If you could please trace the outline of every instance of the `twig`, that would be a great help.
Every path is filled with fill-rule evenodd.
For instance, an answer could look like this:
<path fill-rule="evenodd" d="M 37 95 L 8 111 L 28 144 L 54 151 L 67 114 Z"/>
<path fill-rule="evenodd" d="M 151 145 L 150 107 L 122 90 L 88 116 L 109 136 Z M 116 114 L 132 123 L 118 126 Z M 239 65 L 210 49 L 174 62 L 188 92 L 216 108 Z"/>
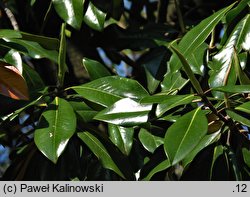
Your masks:
<path fill-rule="evenodd" d="M 11 10 L 5 6 L 5 4 L 1 1 L 0 0 L 0 5 L 1 7 L 4 11 L 9 19 L 14 30 L 19 30 L 19 26 L 15 17 Z"/>

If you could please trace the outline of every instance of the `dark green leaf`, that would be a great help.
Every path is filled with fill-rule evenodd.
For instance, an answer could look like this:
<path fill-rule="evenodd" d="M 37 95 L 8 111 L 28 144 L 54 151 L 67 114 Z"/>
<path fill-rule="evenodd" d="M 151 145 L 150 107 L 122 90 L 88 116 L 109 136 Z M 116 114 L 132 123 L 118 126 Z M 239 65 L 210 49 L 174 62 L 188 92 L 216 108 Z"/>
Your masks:
<path fill-rule="evenodd" d="M 194 149 L 183 159 L 182 164 L 184 168 L 190 163 L 191 163 L 197 154 L 209 145 L 211 144 L 218 139 L 218 136 L 220 136 L 220 131 L 217 131 L 217 132 L 210 134 L 205 135 L 200 141 Z"/>
<path fill-rule="evenodd" d="M 212 90 L 217 91 L 231 93 L 250 93 L 250 85 L 228 85 L 224 86 L 218 87 L 212 89 Z"/>
<path fill-rule="evenodd" d="M 25 32 L 8 29 L 1 29 L 0 32 L 0 38 L 4 38 L 9 39 L 17 38 L 28 41 L 32 41 L 38 43 L 44 48 L 52 50 L 58 50 L 59 46 L 59 40 L 55 38 L 48 37 L 32 34 Z"/>
<path fill-rule="evenodd" d="M 68 68 L 66 64 L 66 37 L 65 35 L 66 25 L 64 22 L 61 27 L 60 44 L 58 59 L 58 81 L 60 86 L 62 86 L 64 82 L 64 79 L 65 73 L 68 69 L 66 68 Z"/>
<path fill-rule="evenodd" d="M 117 101 L 123 98 L 140 99 L 148 95 L 147 91 L 136 81 L 134 80 L 121 77 L 117 76 L 107 76 L 109 77 L 100 78 L 91 82 L 84 84 L 85 85 L 70 87 L 83 97 L 93 102 L 101 105 L 105 107 L 111 106 L 113 104 Z"/>
<path fill-rule="evenodd" d="M 239 57 L 236 52 L 235 50 L 234 52 L 234 58 L 233 56 L 234 63 L 236 74 L 239 79 L 241 85 L 248 85 L 250 84 L 250 80 L 246 74 L 242 69 L 243 66 L 240 65 L 240 61 Z"/>
<path fill-rule="evenodd" d="M 93 121 L 95 116 L 96 116 L 98 112 L 93 110 L 80 110 L 76 111 L 76 113 L 77 114 L 81 117 L 84 122 L 89 122 Z"/>
<path fill-rule="evenodd" d="M 109 76 L 111 75 L 107 68 L 105 68 L 105 66 L 98 62 L 97 61 L 86 58 L 83 59 L 83 64 L 89 75 L 91 80 L 93 80 L 103 77 Z"/>
<path fill-rule="evenodd" d="M 178 45 L 178 49 L 182 52 L 184 56 L 191 55 L 200 45 L 204 43 L 204 42 L 218 23 L 219 23 L 224 16 L 233 6 L 234 5 L 231 5 L 227 7 L 219 11 L 218 11 L 209 17 L 205 19 L 196 26 L 193 28 L 183 37 Z M 170 67 L 172 71 L 176 71 L 177 70 L 181 67 L 181 63 L 178 59 L 176 55 L 173 55 L 170 61 Z"/>
<path fill-rule="evenodd" d="M 241 0 L 237 6 L 228 12 L 226 16 L 226 20 L 227 24 L 229 24 L 233 21 L 235 20 L 235 19 L 244 9 L 249 7 L 249 0 Z"/>
<path fill-rule="evenodd" d="M 169 74 L 168 72 L 164 78 L 163 82 L 161 83 L 161 87 L 163 92 L 168 91 L 176 90 L 180 90 L 187 84 L 188 80 L 187 80 L 182 77 L 180 72 L 169 72 Z"/>
<path fill-rule="evenodd" d="M 244 148 L 243 147 L 242 152 L 244 161 L 246 165 L 250 168 L 250 151 L 248 149 Z"/>
<path fill-rule="evenodd" d="M 96 116 L 98 112 L 89 107 L 88 105 L 83 102 L 71 101 L 70 102 L 70 103 L 76 113 L 81 119 L 82 120 L 85 122 L 89 122 L 93 121 L 94 116 Z"/>
<path fill-rule="evenodd" d="M 202 108 L 198 108 L 184 115 L 180 118 L 167 130 L 164 141 L 164 148 L 167 156 L 170 161 L 171 164 L 174 165 L 180 161 L 188 155 L 196 146 L 207 132 L 208 124 L 205 114 L 201 109 Z"/>
<path fill-rule="evenodd" d="M 248 102 L 247 102 L 235 108 L 237 110 L 250 114 L 250 101 Z"/>
<path fill-rule="evenodd" d="M 204 71 L 204 59 L 206 59 L 207 52 L 208 46 L 206 43 L 202 43 L 201 45 L 197 47 L 197 48 L 191 55 L 187 55 L 186 58 L 189 63 L 192 70 L 195 74 L 203 75 Z"/>
<path fill-rule="evenodd" d="M 151 94 L 154 93 L 157 88 L 162 80 L 163 80 L 163 77 L 167 70 L 167 66 L 166 63 L 167 59 L 170 55 L 168 51 L 167 51 L 165 47 L 157 47 L 145 54 L 140 60 L 139 64 L 143 67 L 144 67 L 147 79 L 147 85 L 148 89 Z"/>
<path fill-rule="evenodd" d="M 163 115 L 166 112 L 171 109 L 172 109 L 177 106 L 182 105 L 188 104 L 192 102 L 194 100 L 195 96 L 193 95 L 168 95 L 161 103 L 157 105 L 156 112 L 156 116 L 159 117 Z"/>
<path fill-rule="evenodd" d="M 249 42 L 250 44 L 250 38 L 249 34 L 250 30 L 250 14 L 249 14 L 247 15 L 246 16 L 246 17 L 242 19 L 242 20 L 239 24 L 241 28 L 241 32 L 239 32 L 239 37 L 238 41 L 235 46 L 238 51 L 242 50 L 241 49 L 241 48 L 247 51 L 249 51 L 250 49 Z"/>
<path fill-rule="evenodd" d="M 33 58 L 38 59 L 43 58 L 47 58 L 55 62 L 57 62 L 58 56 L 58 52 L 54 50 L 48 50 L 41 47 L 42 46 L 37 43 L 32 41 L 23 40 L 19 39 L 10 39 L 8 40 L 7 45 L 13 43 L 23 46 L 25 50 L 21 50 L 17 47 L 18 48 L 13 47 L 13 48 L 22 53 L 27 54 Z M 12 47 L 12 45 L 8 46 L 11 47 Z M 10 43 L 8 43 L 8 42 L 12 42 Z"/>
<path fill-rule="evenodd" d="M 96 7 L 95 6 L 92 2 L 89 2 L 89 4 L 86 12 L 83 18 L 84 22 L 93 29 L 98 31 L 102 31 L 104 27 L 105 17 L 106 19 L 106 13 L 103 12 Z"/>
<path fill-rule="evenodd" d="M 242 123 L 242 124 L 247 126 L 250 127 L 250 121 L 249 119 L 242 116 L 238 114 L 237 113 L 230 110 L 226 110 L 227 114 L 234 120 L 238 122 Z"/>
<path fill-rule="evenodd" d="M 108 128 L 109 136 L 111 140 L 120 150 L 123 154 L 128 156 L 130 153 L 133 143 L 134 129 L 132 128 L 128 128 L 115 125 L 111 124 L 108 124 L 109 127 Z"/>
<path fill-rule="evenodd" d="M 146 150 L 147 150 L 152 153 L 156 150 L 155 149 L 164 143 L 164 139 L 160 137 L 154 135 L 147 131 L 147 130 L 142 128 L 139 133 L 139 137 L 138 135 L 140 141 Z"/>
<path fill-rule="evenodd" d="M 170 46 L 170 47 L 178 57 L 179 58 L 188 77 L 194 88 L 197 92 L 199 94 L 203 94 L 203 91 L 201 87 L 192 70 L 191 69 L 190 65 L 189 64 L 183 55 L 179 50 L 172 46 Z"/>
<path fill-rule="evenodd" d="M 149 181 L 152 177 L 153 175 L 166 169 L 170 167 L 171 165 L 169 160 L 165 160 L 159 164 L 152 169 L 149 173 L 143 180 L 144 181 Z"/>
<path fill-rule="evenodd" d="M 239 168 L 239 163 L 235 153 L 234 152 L 231 147 L 225 147 L 225 149 L 228 159 L 230 165 L 231 165 L 233 173 L 234 173 L 235 179 L 237 181 L 242 181 L 242 177 L 241 172 Z"/>
<path fill-rule="evenodd" d="M 60 44 L 58 39 L 49 37 L 42 36 L 28 33 L 24 32 L 20 32 L 21 35 L 23 40 L 31 41 L 39 43 L 43 48 L 51 50 L 58 50 L 59 48 L 59 44 Z"/>
<path fill-rule="evenodd" d="M 133 126 L 147 122 L 149 117 L 149 113 L 153 105 L 149 105 L 141 104 L 129 98 L 125 98 L 118 101 L 111 106 L 98 113 L 95 117 L 95 119 L 103 121 L 117 125 L 126 126 L 126 127 Z"/>
<path fill-rule="evenodd" d="M 1 29 L 0 32 L 0 38 L 5 38 L 9 39 L 16 38 L 22 38 L 22 36 L 20 32 L 18 31 L 13 30 L 9 29 Z"/>
<path fill-rule="evenodd" d="M 165 100 L 170 97 L 171 92 L 165 92 L 161 93 L 155 94 L 151 96 L 147 96 L 140 100 L 140 103 L 145 104 L 152 104 L 161 103 Z"/>
<path fill-rule="evenodd" d="M 239 63 L 243 71 L 245 68 L 246 70 L 248 53 L 247 52 L 242 52 L 244 53 L 241 53 L 238 55 Z"/>
<path fill-rule="evenodd" d="M 88 132 L 80 132 L 82 133 L 78 133 L 79 138 L 83 141 L 96 156 L 99 159 L 105 169 L 106 168 L 112 170 L 122 177 L 124 178 L 124 176 L 118 167 L 113 160 L 104 146 L 95 136 Z"/>
<path fill-rule="evenodd" d="M 214 167 L 216 163 L 217 162 L 219 157 L 224 156 L 224 147 L 221 145 L 217 146 L 214 148 L 214 150 L 213 157 L 211 166 L 210 171 L 210 180 L 212 180 L 213 176 Z"/>
<path fill-rule="evenodd" d="M 66 22 L 73 27 L 77 29 L 80 29 L 82 23 L 83 15 L 83 6 L 84 0 L 63 0 L 65 1 L 59 0 L 52 0 L 54 7 L 58 15 Z"/>
<path fill-rule="evenodd" d="M 76 126 L 76 118 L 73 110 L 70 104 L 62 98 L 56 97 L 54 100 L 42 114 L 38 124 L 38 128 L 35 131 L 34 137 L 35 143 L 39 150 L 50 160 L 54 163 L 56 163 L 59 157 L 63 152 L 69 140 L 75 132 Z M 65 115 L 65 111 L 66 113 L 68 115 Z"/>

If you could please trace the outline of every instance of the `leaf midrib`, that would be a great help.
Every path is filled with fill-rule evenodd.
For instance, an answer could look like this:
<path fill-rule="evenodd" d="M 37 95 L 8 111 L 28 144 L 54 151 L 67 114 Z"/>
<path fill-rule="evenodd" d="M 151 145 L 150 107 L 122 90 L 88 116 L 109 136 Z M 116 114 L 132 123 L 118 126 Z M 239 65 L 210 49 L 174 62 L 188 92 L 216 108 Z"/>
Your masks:
<path fill-rule="evenodd" d="M 188 127 L 187 131 L 181 141 L 181 143 L 180 143 L 175 155 L 174 159 L 172 160 L 174 161 L 176 157 L 176 154 L 177 156 L 180 149 L 181 148 L 184 141 L 187 135 L 191 129 L 190 129 L 193 124 L 195 118 L 197 113 L 200 111 L 200 107 L 199 109 L 198 107 L 194 114 L 192 118 Z"/>

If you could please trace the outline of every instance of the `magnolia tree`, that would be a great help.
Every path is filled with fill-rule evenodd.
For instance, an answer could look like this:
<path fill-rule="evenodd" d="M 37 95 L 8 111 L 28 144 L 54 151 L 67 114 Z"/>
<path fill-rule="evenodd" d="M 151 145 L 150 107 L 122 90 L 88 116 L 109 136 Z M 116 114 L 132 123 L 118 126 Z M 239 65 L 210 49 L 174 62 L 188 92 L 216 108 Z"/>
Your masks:
<path fill-rule="evenodd" d="M 2 180 L 238 180 L 250 180 L 250 140 L 249 135 L 250 119 L 250 69 L 249 65 L 250 29 L 249 0 L 236 1 L 228 6 L 215 11 L 208 6 L 209 16 L 193 17 L 195 11 L 202 8 L 185 10 L 186 6 L 175 0 L 176 21 L 172 23 L 166 22 L 166 14 L 171 13 L 163 1 L 135 1 L 109 0 L 104 2 L 96 0 L 79 0 L 59 1 L 29 0 L 20 2 L 11 0 L 1 4 L 2 10 L 0 36 L 0 106 L 0 145 L 9 151 L 9 163 L 3 170 Z"/>

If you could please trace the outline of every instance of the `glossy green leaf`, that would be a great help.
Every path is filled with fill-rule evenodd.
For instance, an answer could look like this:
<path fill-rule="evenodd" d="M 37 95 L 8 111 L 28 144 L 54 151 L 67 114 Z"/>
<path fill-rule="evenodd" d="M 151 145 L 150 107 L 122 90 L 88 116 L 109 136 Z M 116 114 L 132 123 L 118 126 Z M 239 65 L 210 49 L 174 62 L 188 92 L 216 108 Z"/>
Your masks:
<path fill-rule="evenodd" d="M 242 69 L 243 66 L 240 65 L 240 61 L 239 57 L 236 52 L 235 50 L 234 52 L 234 58 L 233 56 L 234 63 L 236 74 L 239 80 L 241 85 L 248 85 L 250 84 L 250 80 L 246 74 Z"/>
<path fill-rule="evenodd" d="M 244 161 L 246 165 L 250 168 L 250 151 L 248 149 L 244 148 L 243 147 L 242 152 Z"/>
<path fill-rule="evenodd" d="M 176 90 L 181 90 L 188 82 L 188 80 L 187 80 L 182 77 L 180 72 L 170 72 L 166 74 L 162 83 L 161 82 L 161 87 L 163 92 L 167 91 Z"/>
<path fill-rule="evenodd" d="M 203 94 L 203 91 L 199 83 L 199 82 L 196 78 L 189 64 L 184 56 L 178 49 L 173 46 L 170 46 L 171 50 L 173 50 L 176 55 L 177 55 L 181 62 L 185 71 L 185 72 L 187 75 L 194 88 L 197 92 L 199 94 Z"/>
<path fill-rule="evenodd" d="M 160 118 L 160 120 L 168 121 L 173 123 L 177 121 L 181 116 L 182 115 L 177 115 L 173 114 L 176 112 L 169 114 Z"/>
<path fill-rule="evenodd" d="M 32 34 L 25 32 L 8 29 L 1 29 L 0 32 L 0 38 L 4 38 L 5 40 L 17 38 L 24 40 L 29 41 L 35 42 L 40 44 L 43 48 L 51 50 L 58 50 L 59 48 L 59 41 L 58 39 L 44 36 Z"/>
<path fill-rule="evenodd" d="M 225 15 L 233 6 L 234 5 L 230 5 L 230 6 L 218 11 L 209 17 L 200 22 L 199 24 L 186 33 L 187 34 L 183 37 L 178 45 L 178 49 L 182 52 L 185 57 L 188 55 L 192 55 L 192 54 L 207 38 L 215 27 L 221 20 Z M 176 55 L 173 55 L 170 61 L 170 67 L 172 71 L 176 71 L 177 70 L 181 67 L 181 63 L 178 59 Z"/>
<path fill-rule="evenodd" d="M 58 50 L 59 48 L 60 43 L 58 39 L 44 36 L 32 34 L 25 32 L 20 32 L 21 35 L 23 40 L 31 41 L 39 43 L 43 48 L 51 50 Z"/>
<path fill-rule="evenodd" d="M 241 48 L 246 48 L 245 44 L 246 45 L 250 45 L 244 42 L 248 41 L 247 40 L 249 30 L 250 32 L 249 19 L 250 14 L 244 18 L 237 24 L 232 33 L 228 39 L 226 43 L 220 52 L 213 57 L 213 61 L 209 64 L 211 69 L 210 74 L 209 84 L 212 88 L 226 85 L 234 85 L 236 81 L 236 76 L 234 71 L 234 67 L 232 66 L 235 50 L 235 48 L 237 52 L 241 50 Z M 220 93 L 216 93 L 215 91 L 214 95 L 218 98 L 223 98 L 223 95 Z M 235 78 L 234 80 L 229 81 L 231 77 Z"/>
<path fill-rule="evenodd" d="M 247 60 L 248 54 L 247 52 L 243 52 L 239 54 L 238 55 L 239 63 L 242 69 L 242 70 L 246 69 L 247 64 Z"/>
<path fill-rule="evenodd" d="M 134 129 L 132 128 L 128 128 L 115 125 L 111 124 L 108 124 L 108 130 L 109 136 L 111 140 L 119 149 L 123 154 L 128 156 L 130 153 L 133 143 Z"/>
<path fill-rule="evenodd" d="M 93 81 L 80 86 L 75 86 L 70 88 L 74 90 L 77 92 L 77 93 L 86 99 L 103 106 L 106 107 L 110 106 L 116 102 L 117 101 L 123 98 L 140 99 L 148 95 L 147 91 L 136 81 L 134 80 L 121 77 L 117 76 L 107 76 L 109 77 L 100 78 Z"/>
<path fill-rule="evenodd" d="M 83 15 L 83 6 L 84 0 L 63 0 L 65 1 L 59 0 L 52 0 L 53 4 L 54 7 L 57 13 L 66 23 L 70 25 L 76 29 L 80 29 L 82 23 Z"/>
<path fill-rule="evenodd" d="M 82 121 L 86 122 L 90 122 L 94 120 L 93 119 L 97 114 L 98 112 L 89 107 L 88 105 L 83 102 L 74 101 L 70 101 L 70 103 L 74 110 L 76 114 L 80 117 Z"/>
<path fill-rule="evenodd" d="M 147 122 L 149 117 L 149 113 L 153 105 L 149 105 L 141 104 L 129 98 L 125 98 L 118 101 L 111 106 L 105 109 L 98 113 L 95 117 L 96 120 L 98 120 L 110 123 L 117 125 L 124 126 L 128 127 L 133 126 Z"/>
<path fill-rule="evenodd" d="M 7 47 L 9 44 L 9 47 L 15 49 L 20 52 L 30 56 L 33 58 L 38 59 L 43 58 L 47 58 L 55 62 L 57 62 L 58 56 L 58 52 L 54 50 L 48 50 L 41 47 L 41 45 L 35 42 L 31 41 L 24 40 L 18 39 L 8 39 L 8 42 L 6 43 Z M 11 44 L 14 43 L 22 46 L 23 48 L 16 46 Z"/>
<path fill-rule="evenodd" d="M 19 71 L 22 75 L 23 71 L 22 60 L 20 53 L 12 49 L 12 50 L 9 51 L 4 57 L 4 58 L 6 61 L 8 63 L 15 66 Z"/>
<path fill-rule="evenodd" d="M 188 104 L 192 102 L 194 100 L 195 96 L 193 95 L 169 95 L 169 96 L 165 98 L 162 102 L 157 105 L 156 112 L 156 116 L 159 117 L 161 116 L 166 112 L 171 109 L 172 109 L 177 106 L 182 105 Z"/>
<path fill-rule="evenodd" d="M 220 131 L 217 131 L 217 132 L 210 134 L 205 135 L 200 141 L 194 149 L 182 160 L 182 164 L 184 168 L 190 163 L 191 163 L 197 154 L 205 148 L 216 141 L 216 138 L 217 140 L 219 135 L 220 137 Z"/>
<path fill-rule="evenodd" d="M 146 75 L 147 81 L 147 85 L 148 89 L 151 94 L 154 93 L 157 88 L 162 80 L 163 80 L 163 77 L 167 70 L 167 67 L 166 62 L 168 57 L 170 57 L 169 51 L 167 51 L 165 47 L 158 47 L 154 49 L 145 54 L 143 57 L 141 57 L 139 64 L 143 67 L 144 67 Z"/>
<path fill-rule="evenodd" d="M 75 114 L 79 115 L 84 122 L 89 122 L 93 121 L 95 116 L 96 116 L 98 112 L 93 110 L 79 110 L 75 112 L 77 113 Z"/>
<path fill-rule="evenodd" d="M 244 103 L 241 105 L 235 108 L 237 110 L 250 114 L 250 101 L 245 103 Z"/>
<path fill-rule="evenodd" d="M 141 99 L 140 102 L 140 103 L 145 104 L 153 104 L 162 103 L 162 102 L 170 97 L 171 92 L 163 92 L 161 93 L 156 94 L 149 96 L 147 96 Z"/>
<path fill-rule="evenodd" d="M 150 152 L 153 153 L 157 147 L 158 147 L 164 143 L 164 139 L 160 137 L 154 135 L 149 132 L 145 129 L 142 128 L 139 133 L 139 137 L 138 135 L 140 141 L 145 149 Z"/>
<path fill-rule="evenodd" d="M 66 59 L 66 37 L 65 35 L 66 25 L 64 22 L 61 27 L 60 42 L 59 52 L 58 59 L 58 81 L 60 86 L 63 86 L 65 73 L 68 69 L 67 70 Z"/>
<path fill-rule="evenodd" d="M 249 119 L 242 116 L 235 112 L 230 110 L 226 110 L 227 114 L 234 120 L 238 122 L 242 123 L 242 124 L 247 126 L 250 127 L 250 121 Z"/>
<path fill-rule="evenodd" d="M 166 133 L 164 141 L 164 148 L 167 156 L 170 161 L 171 164 L 174 165 L 180 161 L 188 155 L 196 146 L 205 135 L 207 132 L 208 127 L 208 123 L 205 114 L 201 109 L 202 108 L 198 108 L 184 115 L 180 118 L 172 125 L 169 128 Z"/>
<path fill-rule="evenodd" d="M 1 29 L 0 32 L 0 38 L 6 38 L 4 39 L 8 38 L 6 39 L 17 38 L 22 38 L 22 36 L 20 32 L 18 31 L 13 30 L 9 29 Z"/>
<path fill-rule="evenodd" d="M 250 85 L 228 85 L 224 86 L 213 88 L 214 91 L 217 91 L 231 93 L 250 93 Z"/>
<path fill-rule="evenodd" d="M 119 168 L 115 163 L 105 147 L 104 146 L 95 136 L 88 132 L 80 132 L 82 133 L 78 133 L 79 138 L 83 141 L 96 156 L 99 159 L 105 169 L 106 168 L 112 170 L 122 177 L 124 178 L 124 176 L 122 172 L 121 172 Z"/>
<path fill-rule="evenodd" d="M 203 75 L 205 66 L 204 64 L 204 60 L 206 60 L 208 47 L 208 44 L 204 43 L 201 44 L 201 45 L 197 47 L 197 48 L 191 55 L 187 55 L 186 58 L 189 63 L 192 70 L 195 74 Z"/>
<path fill-rule="evenodd" d="M 235 46 L 238 51 L 242 50 L 241 49 L 241 48 L 247 51 L 249 51 L 250 49 L 249 42 L 250 44 L 250 38 L 249 34 L 250 30 L 250 14 L 249 14 L 247 15 L 246 16 L 246 17 L 242 19 L 242 20 L 239 24 L 241 27 L 241 32 L 239 33 L 239 37 L 238 41 Z"/>
<path fill-rule="evenodd" d="M 103 77 L 109 76 L 111 75 L 107 68 L 105 68 L 105 66 L 98 62 L 97 61 L 86 58 L 83 59 L 83 64 L 88 73 L 91 80 L 93 80 Z"/>
<path fill-rule="evenodd" d="M 105 13 L 100 10 L 91 2 L 90 1 L 86 12 L 83 18 L 84 22 L 93 29 L 98 31 L 102 31 L 104 27 L 105 17 L 106 19 L 106 13 Z"/>
<path fill-rule="evenodd" d="M 164 170 L 165 170 L 171 166 L 171 164 L 169 160 L 167 160 L 169 159 L 165 160 L 159 164 L 154 167 L 148 174 L 145 178 L 141 179 L 144 181 L 149 181 L 153 176 L 155 174 Z"/>
<path fill-rule="evenodd" d="M 56 97 L 52 103 L 50 103 L 48 107 L 42 114 L 38 124 L 38 128 L 35 131 L 34 137 L 35 143 L 39 150 L 50 160 L 54 163 L 56 163 L 59 157 L 63 152 L 69 140 L 75 132 L 76 126 L 76 118 L 73 109 L 69 103 L 65 100 L 61 98 Z"/>
<path fill-rule="evenodd" d="M 237 6 L 228 12 L 226 16 L 226 20 L 227 24 L 229 24 L 236 19 L 236 17 L 240 15 L 246 8 L 246 11 L 249 6 L 249 0 L 241 0 Z"/>

